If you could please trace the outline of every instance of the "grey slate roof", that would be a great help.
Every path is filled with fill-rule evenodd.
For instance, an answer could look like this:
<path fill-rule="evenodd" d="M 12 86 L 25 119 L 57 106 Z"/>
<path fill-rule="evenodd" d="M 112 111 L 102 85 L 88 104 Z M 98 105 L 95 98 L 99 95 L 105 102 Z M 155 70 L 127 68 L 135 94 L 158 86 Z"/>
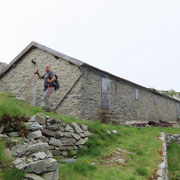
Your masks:
<path fill-rule="evenodd" d="M 8 70 L 13 66 L 13 64 L 17 63 L 27 52 L 33 48 L 33 47 L 38 48 L 49 53 L 54 56 L 69 62 L 70 63 L 75 65 L 79 67 L 84 67 L 94 71 L 99 74 L 106 77 L 112 77 L 117 80 L 123 81 L 123 82 L 131 85 L 137 88 L 142 89 L 146 91 L 150 92 L 157 95 L 162 96 L 169 99 L 176 101 L 180 103 L 180 101 L 177 100 L 168 96 L 164 95 L 160 93 L 154 89 L 150 89 L 137 84 L 125 79 L 121 78 L 110 73 L 97 68 L 84 62 L 74 58 L 61 53 L 45 46 L 36 42 L 32 41 L 27 47 L 12 60 L 5 69 L 3 69 L 0 73 L 0 79 L 5 75 Z"/>

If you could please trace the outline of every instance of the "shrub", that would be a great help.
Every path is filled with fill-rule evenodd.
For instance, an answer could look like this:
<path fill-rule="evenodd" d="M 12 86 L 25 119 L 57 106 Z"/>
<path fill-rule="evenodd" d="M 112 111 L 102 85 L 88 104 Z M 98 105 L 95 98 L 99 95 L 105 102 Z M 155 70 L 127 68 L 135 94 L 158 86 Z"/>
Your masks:
<path fill-rule="evenodd" d="M 29 132 L 25 125 L 24 126 L 24 122 L 27 122 L 28 120 L 27 118 L 23 117 L 15 116 L 11 116 L 7 114 L 3 114 L 3 115 L 0 120 L 0 124 L 4 126 L 5 127 L 3 131 L 5 133 L 13 132 L 14 131 L 18 131 L 21 136 L 26 136 Z"/>

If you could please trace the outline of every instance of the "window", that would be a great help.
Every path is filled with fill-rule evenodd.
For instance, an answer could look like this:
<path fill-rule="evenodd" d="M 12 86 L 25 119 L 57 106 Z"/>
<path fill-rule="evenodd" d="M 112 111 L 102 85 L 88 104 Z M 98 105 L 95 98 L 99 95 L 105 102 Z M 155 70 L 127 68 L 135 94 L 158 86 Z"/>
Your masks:
<path fill-rule="evenodd" d="M 139 98 L 139 89 L 135 88 L 135 99 L 138 100 Z"/>
<path fill-rule="evenodd" d="M 179 118 L 179 103 L 176 103 L 176 108 L 177 118 Z"/>
<path fill-rule="evenodd" d="M 109 110 L 110 108 L 110 82 L 109 78 L 102 77 L 102 87 L 101 92 L 102 90 L 101 95 L 101 109 L 105 110 Z"/>
<path fill-rule="evenodd" d="M 154 103 L 156 106 L 157 102 L 157 97 L 158 96 L 154 95 Z"/>

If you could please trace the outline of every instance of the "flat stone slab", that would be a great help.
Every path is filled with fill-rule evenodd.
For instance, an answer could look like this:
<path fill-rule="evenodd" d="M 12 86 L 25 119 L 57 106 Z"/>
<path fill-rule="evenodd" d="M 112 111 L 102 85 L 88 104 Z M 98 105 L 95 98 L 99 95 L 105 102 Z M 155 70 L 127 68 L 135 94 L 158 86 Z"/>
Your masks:
<path fill-rule="evenodd" d="M 81 138 L 78 134 L 74 133 L 71 133 L 72 136 L 77 140 L 79 140 Z"/>
<path fill-rule="evenodd" d="M 47 158 L 47 157 L 46 153 L 42 152 L 39 152 L 32 154 L 32 157 L 38 159 L 42 159 L 40 160 Z"/>
<path fill-rule="evenodd" d="M 35 174 L 31 173 L 27 173 L 24 178 L 23 180 L 45 180 L 45 179 Z"/>
<path fill-rule="evenodd" d="M 33 132 L 29 134 L 28 134 L 27 138 L 30 139 L 37 139 L 43 136 L 42 135 L 42 134 L 40 130 L 38 130 Z"/>
<path fill-rule="evenodd" d="M 49 144 L 55 146 L 61 146 L 62 144 L 61 140 L 51 137 Z"/>
<path fill-rule="evenodd" d="M 26 172 L 29 172 L 37 174 L 47 173 L 48 172 L 55 171 L 59 168 L 58 165 L 57 161 L 55 159 L 52 158 L 46 159 L 33 162 L 27 165 L 26 170 L 25 168 Z"/>
<path fill-rule="evenodd" d="M 57 161 L 61 163 L 62 162 L 68 163 L 72 163 L 76 162 L 76 159 L 61 159 Z"/>
<path fill-rule="evenodd" d="M 24 169 L 27 165 L 26 164 L 24 160 L 25 159 L 20 158 L 18 158 L 14 160 L 13 163 L 16 168 L 20 170 Z"/>
<path fill-rule="evenodd" d="M 42 177 L 46 180 L 58 180 L 58 170 L 50 172 L 49 172 L 42 174 Z"/>
<path fill-rule="evenodd" d="M 47 153 L 48 149 L 48 144 L 46 143 L 35 143 L 37 144 L 29 145 L 28 148 L 28 152 L 31 154 L 38 152 L 43 152 Z"/>
<path fill-rule="evenodd" d="M 24 124 L 28 127 L 28 128 L 30 131 L 34 131 L 43 129 L 43 128 L 39 123 L 35 122 L 28 122 Z"/>
<path fill-rule="evenodd" d="M 26 153 L 27 149 L 25 145 L 19 144 L 17 145 L 12 147 L 11 151 L 13 156 L 18 156 L 19 157 Z"/>
<path fill-rule="evenodd" d="M 68 125 L 67 124 L 64 130 L 64 131 L 69 132 L 70 132 L 74 133 L 74 129 L 70 126 Z"/>
<path fill-rule="evenodd" d="M 72 125 L 77 133 L 80 134 L 78 133 L 83 133 L 84 132 L 81 128 L 77 123 L 73 122 Z"/>
<path fill-rule="evenodd" d="M 41 131 L 43 135 L 50 137 L 55 137 L 56 134 L 54 134 L 56 133 L 48 129 L 44 129 Z"/>
<path fill-rule="evenodd" d="M 64 133 L 59 130 L 60 131 L 57 131 L 55 132 L 56 138 L 60 138 L 64 136 Z"/>
<path fill-rule="evenodd" d="M 81 127 L 83 131 L 87 131 L 88 130 L 88 126 L 81 124 Z"/>
<path fill-rule="evenodd" d="M 41 125 L 45 124 L 46 120 L 46 118 L 40 115 L 37 115 L 33 116 L 30 120 L 29 118 L 29 122 L 35 122 L 35 121 Z"/>
<path fill-rule="evenodd" d="M 83 139 L 81 139 L 77 141 L 76 144 L 77 145 L 82 145 L 86 143 L 87 142 Z"/>

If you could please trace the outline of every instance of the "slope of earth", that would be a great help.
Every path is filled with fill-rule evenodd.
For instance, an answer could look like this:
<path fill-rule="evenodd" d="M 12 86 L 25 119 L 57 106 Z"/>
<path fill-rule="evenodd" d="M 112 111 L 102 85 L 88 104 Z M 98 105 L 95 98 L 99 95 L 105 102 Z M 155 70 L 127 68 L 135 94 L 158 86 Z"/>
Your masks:
<path fill-rule="evenodd" d="M 10 94 L 0 93 L 0 119 L 4 113 L 14 116 L 21 116 L 30 117 L 34 115 L 38 112 L 42 112 L 47 115 L 54 118 L 59 118 L 63 121 L 70 124 L 73 122 L 82 123 L 88 126 L 93 134 L 89 139 L 85 147 L 82 147 L 75 156 L 78 159 L 72 163 L 65 163 L 61 161 L 62 157 L 54 157 L 58 160 L 60 167 L 59 172 L 59 179 L 64 180 L 133 180 L 144 180 L 149 179 L 149 180 L 157 178 L 156 171 L 157 171 L 157 167 L 161 160 L 161 156 L 162 142 L 158 138 L 161 132 L 165 132 L 173 134 L 180 134 L 180 128 L 176 127 L 167 128 L 155 127 L 137 128 L 113 125 L 102 124 L 97 121 L 93 122 L 76 119 L 72 117 L 64 116 L 55 112 L 47 113 L 42 109 L 30 105 L 26 102 L 19 101 Z M 0 175 L 3 167 L 0 167 Z M 4 174 L 8 174 L 8 172 L 3 172 Z"/>

